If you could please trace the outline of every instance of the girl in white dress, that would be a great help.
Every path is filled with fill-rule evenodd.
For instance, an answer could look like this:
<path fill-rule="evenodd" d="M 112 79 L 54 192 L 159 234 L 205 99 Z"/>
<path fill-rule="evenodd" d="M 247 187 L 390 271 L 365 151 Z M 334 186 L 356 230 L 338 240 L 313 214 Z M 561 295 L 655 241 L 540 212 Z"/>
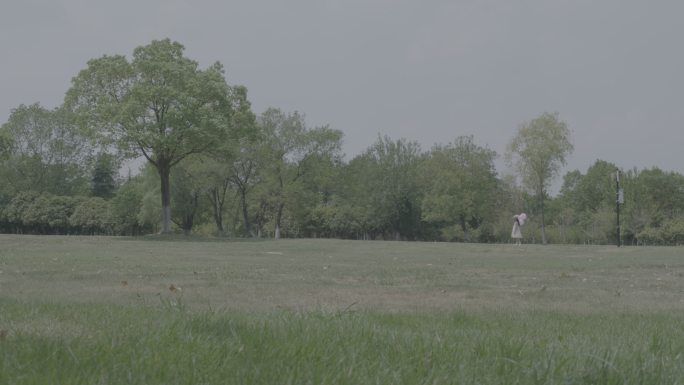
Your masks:
<path fill-rule="evenodd" d="M 521 228 L 526 222 L 527 216 L 525 213 L 521 213 L 521 214 L 513 216 L 514 221 L 512 230 L 511 234 L 511 238 L 515 240 L 517 245 L 521 244 L 522 237 Z"/>

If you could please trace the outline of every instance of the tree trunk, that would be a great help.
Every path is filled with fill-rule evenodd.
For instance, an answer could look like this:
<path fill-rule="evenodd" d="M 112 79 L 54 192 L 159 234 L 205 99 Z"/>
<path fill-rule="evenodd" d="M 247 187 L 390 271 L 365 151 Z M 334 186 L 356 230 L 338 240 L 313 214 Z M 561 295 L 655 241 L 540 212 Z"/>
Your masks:
<path fill-rule="evenodd" d="M 193 200 L 193 209 L 191 213 L 186 214 L 184 218 L 183 217 L 182 227 L 184 234 L 187 236 L 191 234 L 194 223 L 194 218 L 197 210 L 198 204 L 198 196 L 196 195 Z"/>
<path fill-rule="evenodd" d="M 278 207 L 276 214 L 275 223 L 275 231 L 274 238 L 276 239 L 280 239 L 281 226 L 281 222 L 284 205 L 284 204 L 280 203 L 279 202 Z"/>
<path fill-rule="evenodd" d="M 170 166 L 160 161 L 157 164 L 157 169 L 160 176 L 161 184 L 161 192 L 162 214 L 162 233 L 167 234 L 171 232 L 171 228 L 170 226 L 171 220 L 170 189 Z"/>
<path fill-rule="evenodd" d="M 470 242 L 470 240 L 468 236 L 468 230 L 466 221 L 464 216 L 460 216 L 459 218 L 459 222 L 463 233 L 463 241 L 468 242 Z"/>
<path fill-rule="evenodd" d="M 218 188 L 212 188 L 211 193 L 212 204 L 214 213 L 214 218 L 217 229 L 220 235 L 224 235 L 224 229 L 222 215 L 222 206 L 219 197 L 219 192 Z"/>
<path fill-rule="evenodd" d="M 246 193 L 244 189 L 240 189 L 241 199 L 242 213 L 246 234 L 252 235 L 250 236 L 254 237 L 255 236 L 253 232 L 252 233 L 251 225 L 249 221 L 248 209 L 246 199 Z"/>
<path fill-rule="evenodd" d="M 542 244 L 547 244 L 545 233 L 545 228 L 544 207 L 544 193 L 543 188 L 540 192 L 540 200 L 541 206 L 540 204 L 541 212 L 541 230 Z"/>

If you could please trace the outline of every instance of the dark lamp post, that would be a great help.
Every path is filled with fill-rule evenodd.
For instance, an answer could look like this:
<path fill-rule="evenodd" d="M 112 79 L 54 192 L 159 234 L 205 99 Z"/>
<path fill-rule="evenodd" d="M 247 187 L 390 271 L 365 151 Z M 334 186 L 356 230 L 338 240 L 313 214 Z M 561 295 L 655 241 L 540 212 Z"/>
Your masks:
<path fill-rule="evenodd" d="M 620 230 L 620 205 L 624 203 L 624 192 L 620 185 L 620 171 L 616 169 L 616 206 L 617 220 L 616 235 L 617 247 L 621 247 Z"/>

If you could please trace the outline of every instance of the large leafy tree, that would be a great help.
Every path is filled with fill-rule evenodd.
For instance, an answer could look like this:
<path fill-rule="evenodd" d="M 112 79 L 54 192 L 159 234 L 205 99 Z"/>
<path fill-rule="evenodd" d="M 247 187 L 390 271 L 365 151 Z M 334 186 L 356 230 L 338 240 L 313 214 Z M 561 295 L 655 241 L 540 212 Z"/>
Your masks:
<path fill-rule="evenodd" d="M 621 179 L 621 183 L 625 191 L 624 220 L 625 238 L 628 240 L 647 228 L 661 228 L 669 221 L 684 214 L 684 198 L 682 192 L 684 188 L 684 176 L 674 172 L 668 172 L 655 167 L 654 168 L 641 170 L 634 169 L 626 171 Z"/>
<path fill-rule="evenodd" d="M 171 168 L 189 155 L 204 152 L 222 141 L 230 124 L 230 89 L 225 80 L 222 66 L 217 63 L 204 70 L 198 69 L 198 63 L 184 56 L 182 44 L 165 39 L 135 49 L 131 61 L 120 55 L 100 57 L 89 61 L 87 67 L 74 78 L 65 103 L 76 115 L 80 123 L 105 144 L 112 144 L 130 157 L 144 156 L 157 170 L 161 181 L 162 232 L 170 232 L 170 176 Z"/>
<path fill-rule="evenodd" d="M 351 198 L 355 206 L 363 209 L 358 220 L 362 225 L 364 232 L 369 231 L 373 232 L 378 231 L 384 234 L 391 234 L 392 239 L 415 239 L 419 228 L 421 215 L 421 190 L 417 175 L 422 155 L 418 143 L 401 139 L 395 141 L 386 136 L 380 138 L 361 155 L 351 161 L 350 165 L 358 174 L 353 184 L 361 183 L 361 187 L 354 191 L 355 195 Z"/>
<path fill-rule="evenodd" d="M 378 208 L 374 206 L 373 195 L 380 192 L 376 190 L 378 182 L 376 178 L 378 174 L 377 164 L 366 152 L 353 158 L 342 170 L 339 181 L 339 187 L 340 201 L 337 205 L 337 216 L 340 220 L 337 224 L 338 230 L 349 236 L 365 240 L 373 239 L 378 232 L 382 231 L 383 217 L 378 217 Z"/>
<path fill-rule="evenodd" d="M 643 170 L 638 174 L 638 181 L 644 188 L 646 195 L 645 199 L 654 206 L 657 214 L 653 219 L 653 224 L 658 225 L 663 220 L 674 218 L 684 212 L 684 176 L 678 173 L 670 171 L 664 171 L 656 167 Z"/>
<path fill-rule="evenodd" d="M 232 187 L 239 199 L 240 211 L 242 218 L 244 233 L 255 237 L 256 233 L 253 231 L 251 217 L 249 213 L 249 202 L 248 198 L 252 191 L 259 181 L 259 175 L 258 175 L 260 160 L 258 142 L 253 139 L 246 139 L 240 143 L 237 155 L 227 168 L 224 168 L 225 176 L 223 180 L 222 189 L 212 189 L 212 202 L 221 203 L 223 206 L 225 192 L 228 187 Z M 215 197 L 221 197 L 221 200 L 213 198 Z M 222 194 L 215 194 L 222 191 Z"/>
<path fill-rule="evenodd" d="M 463 240 L 478 240 L 471 238 L 469 234 L 471 230 L 477 230 L 487 220 L 492 221 L 497 198 L 498 184 L 494 163 L 496 155 L 494 151 L 476 145 L 472 137 L 458 137 L 452 144 L 435 146 L 421 166 L 420 180 L 426 192 L 422 202 L 422 216 L 425 221 L 444 226 L 457 225 L 464 236 L 460 237 L 451 236 L 446 239 L 459 238 Z"/>
<path fill-rule="evenodd" d="M 546 243 L 544 216 L 544 200 L 548 186 L 560 171 L 561 166 L 565 165 L 567 156 L 573 151 L 573 146 L 570 140 L 570 132 L 565 123 L 559 119 L 558 113 L 546 113 L 520 126 L 516 134 L 510 142 L 507 149 L 507 161 L 516 168 L 522 178 L 524 185 L 534 191 L 537 197 L 541 212 L 541 227 L 542 243 Z"/>
<path fill-rule="evenodd" d="M 614 235 L 615 181 L 616 165 L 602 160 L 597 160 L 594 164 L 588 168 L 586 174 L 582 174 L 579 170 L 570 171 L 564 175 L 562 188 L 558 197 L 550 202 L 549 211 L 555 214 L 555 223 L 558 227 L 560 237 L 565 242 L 605 242 Z"/>
<path fill-rule="evenodd" d="M 280 238 L 285 207 L 301 196 L 304 179 L 312 175 L 325 159 L 334 159 L 340 157 L 342 132 L 325 126 L 310 129 L 306 125 L 303 116 L 297 112 L 288 114 L 271 107 L 258 118 L 263 137 L 261 152 L 262 171 L 260 175 L 264 180 L 265 187 L 262 191 L 262 197 L 272 209 L 274 221 L 274 238 Z"/>
<path fill-rule="evenodd" d="M 84 193 L 87 188 L 86 167 L 93 150 L 89 143 L 69 120 L 63 109 L 48 110 L 37 103 L 29 106 L 23 105 L 13 109 L 7 122 L 0 127 L 0 160 L 4 159 L 4 164 L 1 170 L 4 189 L 13 195 L 20 191 L 31 190 L 62 195 Z"/>
<path fill-rule="evenodd" d="M 202 167 L 196 169 L 206 185 L 205 193 L 210 202 L 214 220 L 219 234 L 224 234 L 224 221 L 223 214 L 229 189 L 233 187 L 239 199 L 245 234 L 252 234 L 248 211 L 248 204 L 247 197 L 256 181 L 257 163 L 257 150 L 260 139 L 257 131 L 256 116 L 251 110 L 251 104 L 247 97 L 247 91 L 245 87 L 233 87 L 232 92 L 232 113 L 230 118 L 232 130 L 232 140 L 226 141 L 208 156 L 204 156 L 201 160 Z"/>
<path fill-rule="evenodd" d="M 575 171 L 567 173 L 564 178 L 564 183 L 561 189 L 561 197 L 569 201 L 570 205 L 578 212 L 589 212 L 596 213 L 600 208 L 608 206 L 612 208 L 615 202 L 615 173 L 618 169 L 616 165 L 602 160 L 598 160 L 589 168 L 584 176 L 579 171 Z"/>

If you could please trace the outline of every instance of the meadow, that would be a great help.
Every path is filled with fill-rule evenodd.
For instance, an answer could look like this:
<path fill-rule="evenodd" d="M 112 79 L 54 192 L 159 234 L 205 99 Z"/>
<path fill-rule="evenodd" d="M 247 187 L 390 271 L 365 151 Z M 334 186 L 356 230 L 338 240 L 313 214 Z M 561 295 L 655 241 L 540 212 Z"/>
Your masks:
<path fill-rule="evenodd" d="M 132 238 L 0 235 L 0 384 L 682 384 L 684 376 L 684 248 L 665 247 L 493 245 L 322 240 L 234 241 L 168 237 Z"/>

